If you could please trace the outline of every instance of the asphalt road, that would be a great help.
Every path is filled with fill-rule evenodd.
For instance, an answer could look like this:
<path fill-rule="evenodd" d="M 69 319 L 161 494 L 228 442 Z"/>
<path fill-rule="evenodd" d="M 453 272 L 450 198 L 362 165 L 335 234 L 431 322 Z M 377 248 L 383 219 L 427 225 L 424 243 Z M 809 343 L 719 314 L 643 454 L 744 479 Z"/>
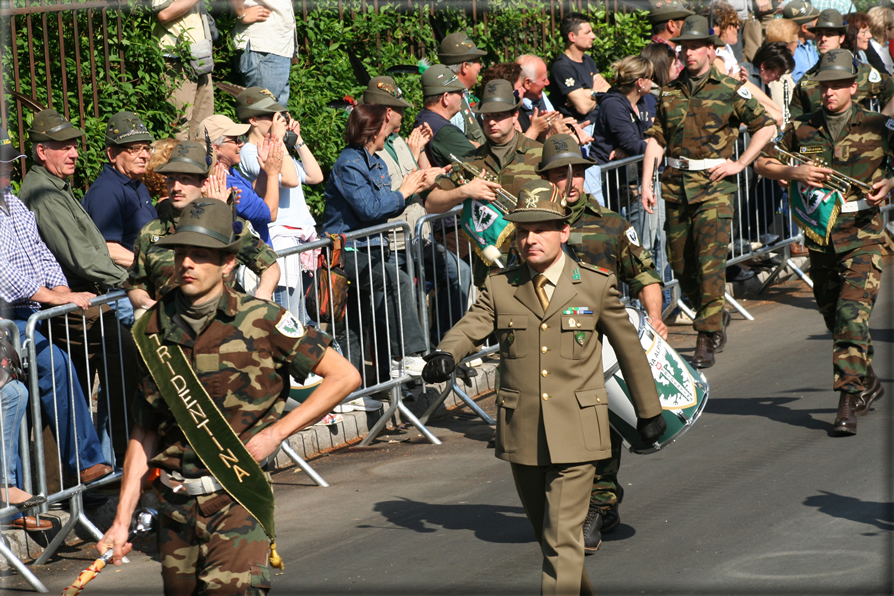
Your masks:
<path fill-rule="evenodd" d="M 743 302 L 757 319 L 751 323 L 735 315 L 727 347 L 707 374 L 711 390 L 706 412 L 681 440 L 656 455 L 624 455 L 620 476 L 627 490 L 620 527 L 586 563 L 600 594 L 894 594 L 894 499 L 892 495 L 892 401 L 894 390 L 894 272 L 888 270 L 871 323 L 876 350 L 875 367 L 888 392 L 860 422 L 856 437 L 828 437 L 838 400 L 831 390 L 830 340 L 807 287 L 795 282 L 771 289 L 764 300 Z M 411 432 L 382 437 L 372 447 L 347 449 L 312 463 L 333 486 L 325 490 L 312 485 L 303 474 L 284 472 L 276 477 L 278 543 L 287 567 L 273 578 L 276 594 L 538 594 L 540 555 L 514 490 L 508 466 L 485 447 L 491 431 L 477 420 L 462 414 L 431 425 L 444 444 L 432 447 Z M 161 581 L 151 545 L 143 543 L 125 567 L 106 569 L 83 594 L 159 594 Z M 59 593 L 89 562 L 93 553 L 70 550 L 36 572 L 52 593 Z M 673 327 L 672 342 L 684 356 L 692 353 L 693 331 Z M 20 578 L 6 578 L 2 586 L 11 593 L 28 588 Z M 492 398 L 481 403 L 492 409 Z"/>

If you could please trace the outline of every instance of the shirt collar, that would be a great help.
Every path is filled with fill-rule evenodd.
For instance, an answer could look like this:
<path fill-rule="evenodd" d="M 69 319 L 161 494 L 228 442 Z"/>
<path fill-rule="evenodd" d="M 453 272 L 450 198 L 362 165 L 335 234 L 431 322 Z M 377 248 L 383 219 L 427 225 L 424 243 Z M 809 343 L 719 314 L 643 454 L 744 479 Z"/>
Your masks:
<path fill-rule="evenodd" d="M 153 334 L 160 333 L 168 340 L 185 345 L 191 345 L 192 341 L 188 336 L 172 319 L 175 312 L 175 294 L 180 291 L 178 287 L 165 294 L 159 302 L 159 306 L 154 310 L 146 329 L 146 333 Z M 237 314 L 239 299 L 237 294 L 226 282 L 216 311 L 231 319 Z"/>
<path fill-rule="evenodd" d="M 564 251 L 559 254 L 559 259 L 545 271 L 542 273 L 554 287 L 557 286 L 565 266 L 566 257 Z M 531 279 L 539 273 L 528 266 Z"/>

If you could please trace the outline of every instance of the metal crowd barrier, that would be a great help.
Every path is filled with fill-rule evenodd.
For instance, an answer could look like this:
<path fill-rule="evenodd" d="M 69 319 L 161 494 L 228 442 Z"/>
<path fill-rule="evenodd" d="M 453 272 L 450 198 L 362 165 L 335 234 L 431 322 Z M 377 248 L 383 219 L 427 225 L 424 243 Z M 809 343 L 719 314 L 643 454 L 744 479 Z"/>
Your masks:
<path fill-rule="evenodd" d="M 417 268 L 416 277 L 419 290 L 419 317 L 423 324 L 429 324 L 431 331 L 431 345 L 435 347 L 447 330 L 461 318 L 475 298 L 475 287 L 472 281 L 473 252 L 469 243 L 460 231 L 457 218 L 462 211 L 462 205 L 444 213 L 426 215 L 417 221 L 413 240 Z M 439 395 L 430 405 L 420 419 L 424 424 L 443 403 L 452 391 L 487 424 L 494 425 L 495 421 L 461 388 L 454 373 Z M 468 363 L 496 352 L 500 346 L 485 344 L 479 351 L 465 358 L 460 364 Z M 456 250 L 452 251 L 438 240 L 446 238 L 450 233 L 456 240 Z M 469 256 L 465 260 L 459 255 L 463 252 Z M 460 251 L 461 245 L 465 245 L 466 251 Z"/>
<path fill-rule="evenodd" d="M 18 439 L 18 449 L 23 476 L 21 488 L 27 492 L 32 493 L 31 484 L 29 438 L 27 422 L 24 418 L 19 428 Z M 37 591 L 46 594 L 48 590 L 26 565 L 15 555 L 4 540 L 0 540 L 0 553 L 17 572 Z M 24 362 L 19 331 L 13 321 L 0 318 L 0 335 L 7 333 L 14 348 Z M 13 463 L 15 454 L 7 452 L 5 448 L 6 440 L 0 441 L 0 457 L 2 457 L 2 467 L 6 473 L 1 484 L 8 499 L 10 485 L 8 480 Z M 14 505 L 0 506 L 0 520 L 20 512 Z M 0 407 L 0 428 L 5 429 L 4 408 Z M 28 407 L 24 403 L 19 407 Z"/>

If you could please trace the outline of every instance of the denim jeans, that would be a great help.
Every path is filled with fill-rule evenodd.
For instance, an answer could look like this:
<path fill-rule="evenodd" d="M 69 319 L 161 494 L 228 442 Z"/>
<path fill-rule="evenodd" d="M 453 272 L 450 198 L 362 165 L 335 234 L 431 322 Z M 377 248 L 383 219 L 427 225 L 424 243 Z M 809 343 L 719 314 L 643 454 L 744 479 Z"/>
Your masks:
<path fill-rule="evenodd" d="M 110 302 L 109 307 L 115 312 L 119 322 L 126 328 L 131 329 L 135 321 L 134 316 L 134 310 L 132 304 L 129 299 L 125 298 L 116 302 Z"/>
<path fill-rule="evenodd" d="M 596 199 L 601 206 L 606 206 L 606 203 L 603 191 L 602 171 L 600 166 L 596 165 L 587 168 L 585 171 L 584 191 Z"/>
<path fill-rule="evenodd" d="M 69 356 L 58 347 L 52 344 L 37 330 L 34 337 L 37 357 L 36 368 L 44 423 L 50 427 L 59 448 L 60 459 L 68 472 L 75 474 L 96 464 L 110 462 L 103 453 L 87 402 L 75 370 L 69 366 Z M 27 319 L 32 312 L 28 310 L 16 310 L 12 318 L 24 339 Z M 72 382 L 68 382 L 70 369 Z M 31 374 L 35 370 L 32 362 Z"/>
<path fill-rule="evenodd" d="M 312 286 L 313 278 L 306 272 L 302 272 L 302 281 L 293 287 L 277 286 L 273 297 L 275 302 L 290 311 L 291 314 L 305 326 L 314 326 L 316 323 L 307 311 L 306 306 L 305 293 L 308 288 Z"/>
<path fill-rule="evenodd" d="M 243 77 L 245 87 L 257 86 L 269 90 L 276 98 L 278 103 L 284 107 L 288 107 L 288 102 L 290 95 L 289 77 L 291 65 L 291 58 L 270 53 L 252 51 L 250 41 L 245 49 L 240 55 L 238 68 Z"/>
<path fill-rule="evenodd" d="M 21 381 L 15 380 L 9 380 L 0 390 L 0 426 L 2 426 L 2 451 L 0 451 L 0 484 L 5 489 L 6 485 L 18 487 L 22 479 L 19 472 L 20 464 L 18 447 L 19 443 L 20 425 L 25 414 L 28 397 L 27 389 Z"/>

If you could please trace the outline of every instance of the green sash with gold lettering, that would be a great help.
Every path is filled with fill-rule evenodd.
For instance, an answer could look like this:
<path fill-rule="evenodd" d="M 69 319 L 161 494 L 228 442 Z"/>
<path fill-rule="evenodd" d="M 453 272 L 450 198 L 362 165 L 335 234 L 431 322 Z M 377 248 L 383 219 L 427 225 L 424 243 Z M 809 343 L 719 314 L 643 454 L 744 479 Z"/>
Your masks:
<path fill-rule="evenodd" d="M 282 570 L 282 562 L 276 550 L 274 518 L 274 497 L 272 488 L 261 469 L 205 390 L 179 346 L 162 344 L 158 334 L 146 335 L 146 328 L 152 316 L 143 316 L 133 325 L 133 336 L 137 347 L 157 387 L 191 446 L 202 462 L 232 498 L 257 519 L 271 540 L 270 564 Z"/>
<path fill-rule="evenodd" d="M 803 230 L 805 234 L 818 244 L 824 246 L 828 244 L 832 229 L 840 211 L 840 207 L 843 202 L 839 191 L 796 184 L 797 191 L 789 193 L 793 220 Z"/>

